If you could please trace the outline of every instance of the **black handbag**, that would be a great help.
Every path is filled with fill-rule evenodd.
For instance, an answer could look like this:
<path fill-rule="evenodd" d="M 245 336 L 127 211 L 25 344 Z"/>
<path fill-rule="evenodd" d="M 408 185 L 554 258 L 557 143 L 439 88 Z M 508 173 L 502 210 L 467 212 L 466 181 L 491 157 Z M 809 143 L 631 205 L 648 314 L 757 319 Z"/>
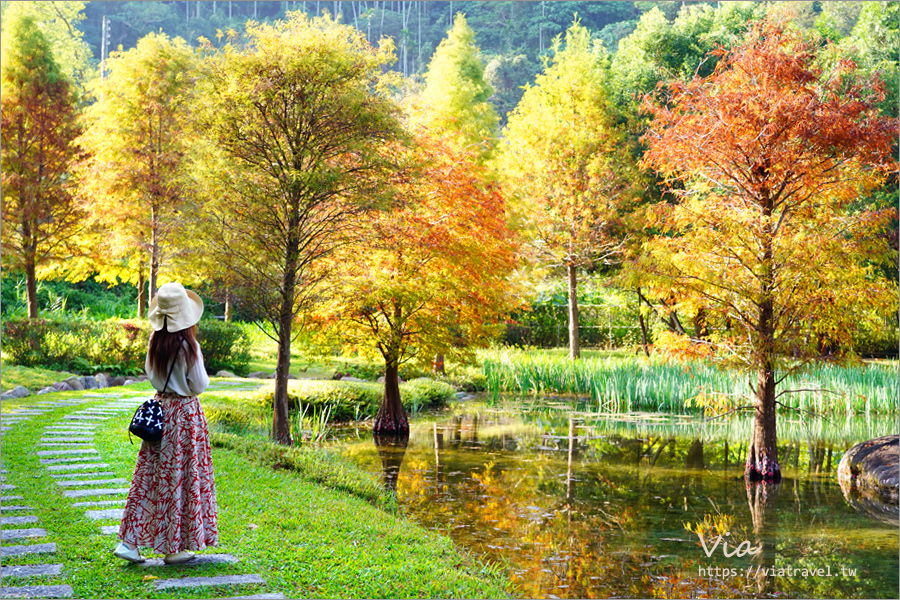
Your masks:
<path fill-rule="evenodd" d="M 159 442 L 163 435 L 164 412 L 160 404 L 154 398 L 146 401 L 136 409 L 128 429 L 129 433 L 129 439 L 133 445 L 131 433 L 142 439 L 149 442 Z M 167 377 L 164 387 L 161 393 L 165 393 L 181 347 L 180 344 L 178 350 L 170 368 Z"/>

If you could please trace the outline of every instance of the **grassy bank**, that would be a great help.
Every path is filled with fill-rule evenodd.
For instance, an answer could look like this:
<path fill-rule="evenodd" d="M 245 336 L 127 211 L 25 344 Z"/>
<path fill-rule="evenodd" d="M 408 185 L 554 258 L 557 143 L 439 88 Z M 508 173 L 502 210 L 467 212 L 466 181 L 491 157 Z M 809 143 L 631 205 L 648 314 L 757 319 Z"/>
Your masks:
<path fill-rule="evenodd" d="M 7 361 L 3 361 L 0 367 L 0 373 L 2 373 L 2 382 L 0 382 L 0 391 L 5 392 L 11 390 L 17 386 L 21 385 L 35 392 L 58 381 L 61 381 L 72 376 L 72 373 L 61 371 L 55 371 L 46 369 L 25 367 L 8 365 Z"/>
<path fill-rule="evenodd" d="M 215 467 L 221 544 L 210 552 L 231 554 L 241 559 L 237 564 L 176 568 L 138 568 L 113 558 L 114 536 L 99 534 L 99 525 L 114 523 L 92 521 L 68 499 L 33 452 L 45 426 L 61 422 L 63 415 L 79 409 L 67 407 L 29 418 L 2 435 L 2 453 L 6 479 L 24 499 L 15 503 L 31 505 L 48 535 L 42 542 L 56 542 L 58 549 L 53 560 L 63 564 L 63 577 L 28 579 L 16 584 L 69 583 L 79 598 L 139 598 L 214 597 L 282 591 L 287 598 L 329 597 L 502 597 L 508 594 L 501 576 L 459 552 L 447 538 L 427 531 L 398 515 L 394 503 L 372 476 L 315 449 L 279 449 L 230 436 L 214 436 L 213 458 Z M 113 477 L 130 478 L 139 446 L 129 444 L 125 429 L 132 412 L 126 409 L 108 421 L 101 421 L 95 435 L 95 446 Z M 258 572 L 268 585 L 236 588 L 153 592 L 152 579 L 165 577 L 226 575 Z M 46 563 L 45 554 L 1 559 L 3 565 Z M 4 412 L 32 405 L 38 400 L 32 397 L 3 403 Z M 115 394 L 150 393 L 146 384 L 115 389 Z M 78 396 L 78 392 L 41 395 L 39 402 Z M 100 399 L 82 407 L 107 404 Z"/>
<path fill-rule="evenodd" d="M 591 398 L 600 409 L 610 411 L 646 410 L 679 413 L 698 410 L 705 403 L 713 403 L 722 407 L 747 404 L 752 395 L 745 373 L 739 371 L 727 372 L 703 362 L 673 363 L 636 357 L 608 356 L 590 356 L 574 362 L 562 355 L 545 352 L 504 349 L 483 352 L 479 355 L 489 391 L 495 398 L 501 391 L 525 395 L 560 394 Z M 897 364 L 850 367 L 823 365 L 788 378 L 780 389 L 809 390 L 785 395 L 779 399 L 787 408 L 827 415 L 872 413 L 893 414 L 898 411 L 898 387 Z"/>

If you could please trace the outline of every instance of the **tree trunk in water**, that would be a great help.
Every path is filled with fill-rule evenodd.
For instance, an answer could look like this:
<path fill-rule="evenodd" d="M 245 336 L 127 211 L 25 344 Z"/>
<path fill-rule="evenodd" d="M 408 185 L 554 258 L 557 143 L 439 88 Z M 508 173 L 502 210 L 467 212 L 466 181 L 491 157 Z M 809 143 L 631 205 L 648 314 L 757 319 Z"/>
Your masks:
<path fill-rule="evenodd" d="M 433 372 L 441 374 L 445 374 L 444 354 L 436 354 L 433 361 Z"/>
<path fill-rule="evenodd" d="M 382 464 L 384 485 L 396 494 L 397 482 L 400 470 L 408 443 L 408 434 L 404 435 L 385 435 L 376 433 L 374 436 L 374 442 L 377 448 Z"/>
<path fill-rule="evenodd" d="M 646 323 L 641 308 L 641 302 L 643 298 L 639 287 L 636 290 L 638 297 L 638 314 L 642 337 L 642 346 L 645 356 L 649 357 L 649 347 Z"/>
<path fill-rule="evenodd" d="M 398 366 L 395 361 L 386 361 L 385 386 L 383 400 L 374 420 L 373 432 L 382 435 L 409 435 L 408 417 L 403 406 L 399 388 Z"/>
<path fill-rule="evenodd" d="M 766 300 L 761 303 L 759 328 L 760 342 L 759 352 L 762 357 L 757 372 L 755 412 L 745 468 L 745 479 L 752 482 L 761 481 L 776 483 L 782 481 L 777 451 L 775 388 L 775 372 L 770 353 L 772 347 L 773 335 L 771 324 L 773 311 L 771 300 Z"/>
<path fill-rule="evenodd" d="M 138 281 L 137 285 L 138 289 L 137 301 L 138 307 L 138 318 L 141 319 L 146 318 L 149 300 L 147 297 L 147 290 L 146 286 L 147 284 L 145 272 L 143 264 L 139 265 Z"/>
<path fill-rule="evenodd" d="M 568 309 L 569 329 L 569 356 L 571 360 L 577 360 L 580 356 L 579 317 L 577 298 L 577 271 L 575 265 L 567 265 L 568 277 L 568 295 L 569 305 Z"/>
<path fill-rule="evenodd" d="M 747 486 L 747 493 L 755 537 L 755 547 L 761 547 L 761 551 L 756 554 L 756 575 L 757 593 L 762 596 L 768 596 L 773 590 L 774 580 L 773 567 L 776 563 L 776 536 L 778 525 L 778 515 L 774 501 L 780 485 L 761 482 Z"/>

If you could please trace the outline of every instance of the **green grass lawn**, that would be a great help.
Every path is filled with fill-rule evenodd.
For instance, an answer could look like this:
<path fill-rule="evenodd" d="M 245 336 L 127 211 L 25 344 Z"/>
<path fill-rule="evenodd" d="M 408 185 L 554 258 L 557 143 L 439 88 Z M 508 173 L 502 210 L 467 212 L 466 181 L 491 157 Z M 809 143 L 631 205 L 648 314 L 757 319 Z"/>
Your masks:
<path fill-rule="evenodd" d="M 55 382 L 60 381 L 72 376 L 72 373 L 37 368 L 33 368 L 9 365 L 4 359 L 0 368 L 0 391 L 5 392 L 21 385 L 29 389 L 33 393 Z"/>
<path fill-rule="evenodd" d="M 4 585 L 69 583 L 77 598 L 209 598 L 282 591 L 288 598 L 329 597 L 479 597 L 508 597 L 506 583 L 495 568 L 484 566 L 454 547 L 448 538 L 428 531 L 405 519 L 369 474 L 315 450 L 293 449 L 292 469 L 272 469 L 272 457 L 285 450 L 260 444 L 258 448 L 221 436 L 213 449 L 219 516 L 220 546 L 205 552 L 234 554 L 241 560 L 236 564 L 192 567 L 140 568 L 111 556 L 116 536 L 100 534 L 99 527 L 115 521 L 92 521 L 85 516 L 85 508 L 75 508 L 33 452 L 45 426 L 60 423 L 63 415 L 80 409 L 66 406 L 17 424 L 2 436 L 3 467 L 8 471 L 5 482 L 18 486 L 14 493 L 24 496 L 14 503 L 31 505 L 48 535 L 39 542 L 56 542 L 57 554 L 2 558 L 2 565 L 63 563 L 63 576 L 4 581 Z M 129 444 L 126 427 L 132 411 L 123 409 L 116 418 L 102 422 L 95 432 L 96 448 L 115 476 L 130 479 L 139 446 Z M 260 574 L 268 585 L 153 592 L 153 578 L 247 574 Z M 41 401 L 78 396 L 81 392 L 63 392 L 3 402 L 3 413 Z M 147 383 L 103 391 L 150 395 Z M 107 404 L 108 400 L 99 399 L 82 407 Z"/>

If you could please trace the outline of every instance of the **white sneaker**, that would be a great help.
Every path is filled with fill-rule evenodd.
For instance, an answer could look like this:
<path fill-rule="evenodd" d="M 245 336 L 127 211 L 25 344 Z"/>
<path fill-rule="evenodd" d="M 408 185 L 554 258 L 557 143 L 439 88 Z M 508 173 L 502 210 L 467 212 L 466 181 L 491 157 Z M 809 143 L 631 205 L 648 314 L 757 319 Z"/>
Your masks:
<path fill-rule="evenodd" d="M 177 553 L 171 554 L 167 554 L 164 559 L 164 563 L 170 565 L 177 564 L 181 564 L 189 561 L 195 558 L 195 554 L 187 551 L 182 551 Z"/>
<path fill-rule="evenodd" d="M 129 549 L 125 543 L 120 543 L 116 548 L 113 553 L 118 558 L 134 563 L 141 563 L 145 561 L 137 548 L 133 549 Z"/>

